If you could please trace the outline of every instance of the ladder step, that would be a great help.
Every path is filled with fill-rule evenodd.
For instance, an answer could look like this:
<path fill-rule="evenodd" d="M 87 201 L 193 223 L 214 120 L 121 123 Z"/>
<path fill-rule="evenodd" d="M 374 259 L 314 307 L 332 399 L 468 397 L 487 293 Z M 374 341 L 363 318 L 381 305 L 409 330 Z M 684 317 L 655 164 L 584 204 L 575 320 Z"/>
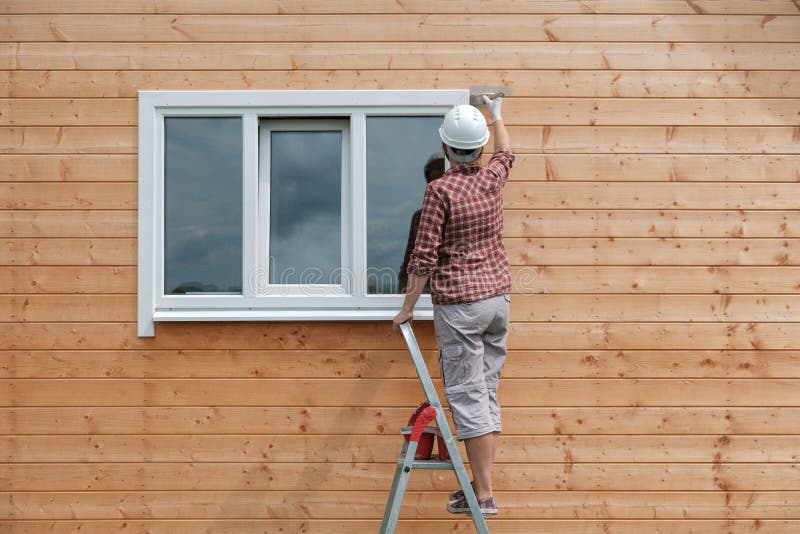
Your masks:
<path fill-rule="evenodd" d="M 423 433 L 430 434 L 439 435 L 440 431 L 437 428 L 428 426 L 423 429 Z M 400 435 L 411 435 L 413 428 L 413 426 L 405 426 L 400 428 Z"/>
<path fill-rule="evenodd" d="M 430 469 L 451 470 L 455 470 L 452 461 L 442 461 L 435 457 L 429 460 L 414 460 L 412 464 L 412 469 Z M 397 460 L 397 464 L 402 465 L 405 461 L 405 455 L 398 455 Z"/>

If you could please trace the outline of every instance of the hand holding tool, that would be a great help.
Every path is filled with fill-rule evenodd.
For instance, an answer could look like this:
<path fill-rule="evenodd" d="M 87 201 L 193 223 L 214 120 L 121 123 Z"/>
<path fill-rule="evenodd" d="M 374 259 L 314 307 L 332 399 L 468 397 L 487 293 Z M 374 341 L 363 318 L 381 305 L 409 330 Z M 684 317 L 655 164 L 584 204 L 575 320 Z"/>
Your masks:
<path fill-rule="evenodd" d="M 482 99 L 486 106 L 490 116 L 493 122 L 500 120 L 502 120 L 501 111 L 502 101 L 502 97 L 503 93 L 498 93 L 492 96 L 495 98 L 490 98 L 490 95 L 482 94 Z"/>

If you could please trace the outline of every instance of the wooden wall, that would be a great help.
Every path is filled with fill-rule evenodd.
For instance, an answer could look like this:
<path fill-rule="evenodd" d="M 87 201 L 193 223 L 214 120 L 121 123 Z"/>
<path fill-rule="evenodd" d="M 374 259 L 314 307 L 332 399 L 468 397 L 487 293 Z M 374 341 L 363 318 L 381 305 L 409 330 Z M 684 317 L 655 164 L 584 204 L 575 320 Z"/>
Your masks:
<path fill-rule="evenodd" d="M 514 86 L 504 110 L 518 157 L 507 191 L 507 245 L 516 274 L 510 354 L 501 387 L 505 431 L 498 454 L 496 486 L 501 515 L 491 521 L 492 533 L 785 533 L 800 531 L 800 183 L 800 7 L 797 1 L 613 0 L 556 1 L 288 0 L 3 0 L 0 4 L 0 499 L 1 532 L 299 532 L 316 534 L 376 532 L 390 484 L 400 427 L 422 396 L 403 348 L 386 323 L 251 323 L 157 324 L 155 339 L 136 337 L 137 89 L 324 89 L 455 88 L 498 84 Z M 399 532 L 470 532 L 471 525 L 444 512 L 446 492 L 456 487 L 451 474 L 415 474 Z M 435 340 L 430 322 L 416 327 L 435 374 Z"/>

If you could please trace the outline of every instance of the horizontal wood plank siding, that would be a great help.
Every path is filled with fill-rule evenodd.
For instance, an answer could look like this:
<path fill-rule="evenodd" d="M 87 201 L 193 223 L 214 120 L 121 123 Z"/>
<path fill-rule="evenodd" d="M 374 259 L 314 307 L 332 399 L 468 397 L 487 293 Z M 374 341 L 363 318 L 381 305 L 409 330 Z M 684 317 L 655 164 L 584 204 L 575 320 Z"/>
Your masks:
<path fill-rule="evenodd" d="M 156 509 L 164 518 L 190 520 L 220 520 L 234 514 L 238 517 L 258 517 L 264 509 L 270 516 L 285 517 L 304 515 L 314 519 L 338 519 L 344 506 L 352 519 L 369 519 L 382 514 L 385 497 L 380 492 L 360 491 L 335 492 L 327 491 L 300 491 L 292 492 L 232 490 L 223 491 L 189 490 L 153 491 L 32 492 L 15 494 L 13 516 L 22 516 L 35 520 L 47 519 L 72 520 L 70 509 L 87 520 L 104 520 L 121 510 L 131 519 L 146 519 Z M 667 492 L 607 491 L 554 491 L 542 490 L 536 492 L 537 499 L 531 503 L 528 492 L 514 491 L 504 493 L 504 514 L 510 519 L 523 520 L 538 532 L 547 525 L 567 516 L 585 520 L 586 532 L 595 532 L 602 518 L 613 520 L 602 522 L 622 526 L 633 520 L 658 520 L 659 528 L 665 529 L 664 520 L 681 520 L 692 525 L 718 525 L 713 520 L 721 515 L 730 517 L 733 525 L 743 529 L 757 520 L 768 525 L 784 525 L 778 520 L 792 520 L 793 507 L 788 503 L 797 498 L 796 493 L 780 491 L 760 492 L 733 492 L 671 491 Z M 400 517 L 410 521 L 421 515 L 433 519 L 448 520 L 447 514 L 438 503 L 440 492 L 408 491 Z M 577 529 L 581 523 L 564 521 L 561 528 Z M 181 503 L 180 507 L 171 507 L 166 503 L 173 500 Z M 777 519 L 766 521 L 758 518 L 769 516 Z M 694 504 L 689 508 L 683 506 L 688 500 Z"/>
<path fill-rule="evenodd" d="M 570 0 L 531 0 L 523 2 L 516 0 L 442 0 L 433 4 L 425 0 L 403 0 L 400 4 L 393 0 L 341 0 L 334 5 L 327 0 L 265 0 L 257 2 L 250 0 L 228 0 L 223 3 L 213 0 L 118 0 L 110 5 L 104 0 L 73 0 L 55 8 L 50 0 L 7 0 L 0 9 L 3 13 L 47 13 L 52 14 L 75 13 L 121 13 L 144 14 L 172 13 L 201 14 L 348 14 L 371 13 L 375 14 L 430 13 L 576 13 L 580 14 L 593 13 L 618 14 L 626 13 L 677 14 L 797 14 L 796 6 L 786 0 L 693 0 L 689 2 L 682 0 L 584 0 L 577 2 Z"/>
<path fill-rule="evenodd" d="M 340 42 L 374 41 L 449 42 L 528 41 L 590 42 L 595 41 L 626 42 L 630 41 L 673 42 L 797 42 L 800 38 L 800 21 L 795 15 L 766 17 L 758 15 L 639 15 L 619 14 L 614 16 L 587 14 L 532 15 L 522 14 L 468 14 L 455 18 L 450 15 L 424 14 L 361 15 L 353 14 L 344 19 L 339 15 L 145 15 L 9 15 L 0 21 L 0 40 L 8 42 L 45 42 L 58 41 L 81 42 L 157 42 L 180 41 L 203 42 Z"/>
<path fill-rule="evenodd" d="M 505 242 L 513 268 L 510 350 L 500 391 L 504 429 L 496 456 L 495 487 L 501 514 L 490 522 L 492 533 L 747 534 L 800 532 L 800 13 L 798 2 L 789 0 L 585 0 L 581 1 L 263 0 L 5 0 L 0 12 L 0 532 L 249 532 L 349 534 L 378 531 L 403 425 L 422 394 L 401 341 L 384 322 L 158 323 L 155 338 L 137 338 L 137 90 L 353 89 L 462 89 L 474 85 L 511 85 L 503 109 L 517 157 L 505 194 Z M 451 475 L 421 472 L 412 476 L 397 533 L 470 531 L 470 520 L 445 513 L 445 494 L 456 487 Z M 417 322 L 416 333 L 441 396 L 435 335 L 430 322 Z"/>
<path fill-rule="evenodd" d="M 49 521 L 0 522 L 2 526 L 14 527 L 14 533 L 25 534 L 39 533 L 44 530 L 57 534 L 79 532 L 90 534 L 101 534 L 120 531 L 149 532 L 167 532 L 173 534 L 192 534 L 198 532 L 215 530 L 250 533 L 263 532 L 317 534 L 348 534 L 352 532 L 377 532 L 380 527 L 380 520 L 364 520 L 268 519 L 223 519 L 210 520 L 188 519 L 171 520 L 135 519 L 110 519 Z M 572 519 L 568 520 L 509 520 L 505 522 L 495 521 L 491 532 L 497 534 L 517 534 L 521 532 L 535 532 L 539 534 L 561 534 L 567 529 L 574 534 L 591 534 L 605 530 L 623 534 L 637 534 L 655 529 L 664 534 L 682 534 L 688 530 L 711 534 L 755 534 L 760 531 L 779 532 L 792 532 L 800 528 L 800 520 L 687 520 L 656 520 Z M 413 534 L 423 531 L 458 534 L 471 526 L 471 521 L 444 519 L 440 520 L 413 520 L 401 521 L 395 532 L 399 534 Z M 226 490 L 225 495 L 232 494 Z"/>

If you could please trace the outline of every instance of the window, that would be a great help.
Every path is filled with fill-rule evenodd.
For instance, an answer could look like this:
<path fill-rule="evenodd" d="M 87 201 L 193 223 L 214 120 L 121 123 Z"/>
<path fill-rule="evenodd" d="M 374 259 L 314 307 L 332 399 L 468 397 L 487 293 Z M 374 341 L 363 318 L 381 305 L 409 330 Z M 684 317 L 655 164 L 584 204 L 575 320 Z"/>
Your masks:
<path fill-rule="evenodd" d="M 442 152 L 437 130 L 445 113 L 454 105 L 468 102 L 468 90 L 436 91 L 143 91 L 139 92 L 139 336 L 154 336 L 154 321 L 323 320 L 391 319 L 403 301 L 400 272 L 410 235 L 411 218 L 421 206 L 426 181 L 422 170 L 431 157 Z M 432 310 L 429 295 L 422 295 L 414 317 L 431 318 Z"/>
<path fill-rule="evenodd" d="M 438 129 L 442 121 L 441 117 L 416 116 L 412 117 L 371 116 L 367 118 L 367 173 L 367 294 L 395 294 L 400 291 L 399 276 L 399 267 L 403 262 L 406 243 L 409 235 L 409 224 L 412 214 L 421 207 L 425 184 L 423 172 L 424 164 L 433 153 L 441 153 Z"/>
<path fill-rule="evenodd" d="M 266 224 L 259 228 L 260 249 L 267 252 L 259 256 L 260 266 L 259 272 L 264 274 L 265 294 L 276 293 L 308 294 L 315 289 L 320 293 L 348 293 L 341 274 L 350 267 L 348 240 L 350 226 L 343 216 L 348 197 L 350 171 L 349 128 L 347 119 L 268 119 L 260 121 L 259 166 L 259 216 Z"/>
<path fill-rule="evenodd" d="M 179 118 L 164 118 L 164 294 L 228 293 L 241 295 L 242 281 L 242 215 L 241 211 L 242 179 L 242 167 L 241 118 Z"/>

